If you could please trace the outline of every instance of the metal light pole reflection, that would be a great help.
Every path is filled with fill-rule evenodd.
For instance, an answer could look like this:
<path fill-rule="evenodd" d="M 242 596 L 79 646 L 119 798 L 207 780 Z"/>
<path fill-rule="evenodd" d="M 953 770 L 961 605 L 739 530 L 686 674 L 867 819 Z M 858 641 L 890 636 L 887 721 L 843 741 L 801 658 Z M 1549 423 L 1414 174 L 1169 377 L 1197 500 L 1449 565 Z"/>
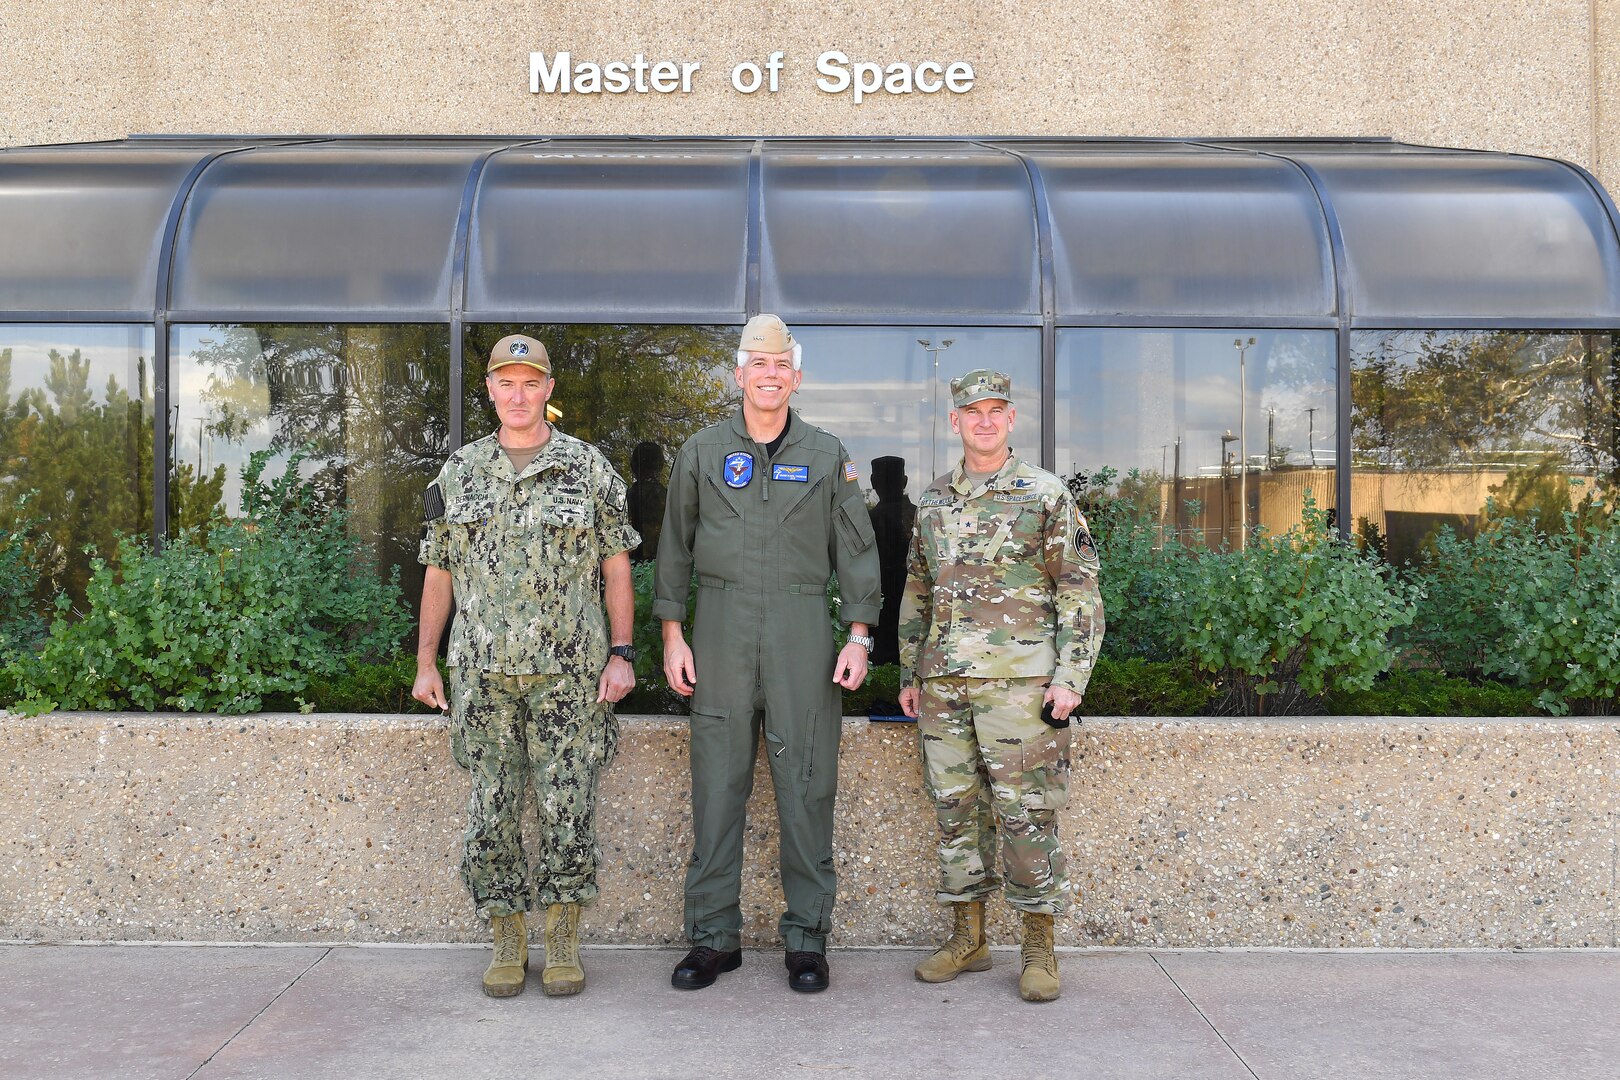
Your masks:
<path fill-rule="evenodd" d="M 930 355 L 932 374 L 930 386 L 930 407 L 931 416 L 928 483 L 938 476 L 937 463 L 937 424 L 939 413 L 937 402 L 937 394 L 940 383 L 938 354 L 952 346 L 954 339 L 942 339 L 938 345 L 927 339 L 917 339 L 918 344 Z"/>
<path fill-rule="evenodd" d="M 1234 346 L 1239 354 L 1240 380 L 1240 422 L 1239 426 L 1240 480 L 1240 551 L 1246 548 L 1248 502 L 1247 504 L 1246 484 L 1248 465 L 1246 447 L 1246 351 L 1256 344 L 1256 338 L 1252 336 L 1246 342 L 1240 338 L 1234 340 Z"/>

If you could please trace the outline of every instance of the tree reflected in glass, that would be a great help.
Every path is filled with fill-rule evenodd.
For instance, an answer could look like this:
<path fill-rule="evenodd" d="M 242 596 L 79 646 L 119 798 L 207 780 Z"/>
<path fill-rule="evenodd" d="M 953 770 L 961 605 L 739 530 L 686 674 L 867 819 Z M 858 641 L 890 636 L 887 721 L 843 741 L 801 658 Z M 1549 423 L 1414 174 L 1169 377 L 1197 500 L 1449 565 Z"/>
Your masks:
<path fill-rule="evenodd" d="M 293 325 L 184 326 L 173 329 L 171 399 L 172 446 L 170 515 L 172 528 L 204 525 L 209 515 L 240 511 L 240 468 L 255 449 L 271 451 L 270 472 L 300 447 L 310 454 L 299 467 L 328 505 L 348 507 L 351 533 L 376 544 L 382 569 L 399 566 L 406 596 L 419 597 L 421 571 L 415 560 L 421 525 L 421 495 L 448 453 L 449 403 L 449 335 L 445 325 Z M 219 486 L 214 500 L 188 493 L 183 481 L 189 475 Z"/>

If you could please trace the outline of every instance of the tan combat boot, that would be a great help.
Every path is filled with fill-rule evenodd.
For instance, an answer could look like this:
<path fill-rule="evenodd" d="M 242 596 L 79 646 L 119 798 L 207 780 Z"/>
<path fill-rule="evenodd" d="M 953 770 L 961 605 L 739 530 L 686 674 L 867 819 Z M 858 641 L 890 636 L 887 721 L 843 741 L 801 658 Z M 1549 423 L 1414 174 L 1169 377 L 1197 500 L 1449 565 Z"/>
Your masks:
<path fill-rule="evenodd" d="M 952 935 L 939 949 L 916 966 L 915 975 L 921 982 L 938 983 L 953 980 L 963 971 L 982 971 L 991 969 L 992 962 L 985 936 L 985 904 L 983 900 L 952 903 L 954 923 Z"/>
<path fill-rule="evenodd" d="M 1022 950 L 1022 972 L 1019 982 L 1019 994 L 1025 1001 L 1044 1002 L 1056 1000 L 1060 994 L 1059 974 L 1054 947 L 1054 917 L 1050 913 L 1022 912 L 1023 931 Z"/>
<path fill-rule="evenodd" d="M 491 916 L 491 924 L 494 942 L 494 955 L 483 977 L 483 991 L 492 997 L 507 997 L 519 995 L 524 989 L 525 973 L 528 963 L 525 921 L 522 911 L 506 916 Z"/>
<path fill-rule="evenodd" d="M 545 926 L 546 962 L 542 974 L 543 992 L 548 996 L 566 996 L 579 993 L 585 987 L 585 976 L 580 961 L 577 931 L 580 908 L 578 904 L 551 904 L 547 907 Z"/>

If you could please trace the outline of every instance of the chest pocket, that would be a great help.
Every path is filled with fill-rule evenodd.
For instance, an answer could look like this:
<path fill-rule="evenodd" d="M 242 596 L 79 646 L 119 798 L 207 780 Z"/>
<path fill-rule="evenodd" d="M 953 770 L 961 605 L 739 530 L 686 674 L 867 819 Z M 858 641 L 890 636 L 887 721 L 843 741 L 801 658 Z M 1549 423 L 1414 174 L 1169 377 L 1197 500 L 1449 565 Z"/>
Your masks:
<path fill-rule="evenodd" d="M 547 561 L 572 564 L 586 561 L 591 549 L 591 540 L 596 520 L 595 506 L 588 500 L 548 496 L 538 500 L 532 509 L 532 519 L 538 526 L 537 532 Z"/>

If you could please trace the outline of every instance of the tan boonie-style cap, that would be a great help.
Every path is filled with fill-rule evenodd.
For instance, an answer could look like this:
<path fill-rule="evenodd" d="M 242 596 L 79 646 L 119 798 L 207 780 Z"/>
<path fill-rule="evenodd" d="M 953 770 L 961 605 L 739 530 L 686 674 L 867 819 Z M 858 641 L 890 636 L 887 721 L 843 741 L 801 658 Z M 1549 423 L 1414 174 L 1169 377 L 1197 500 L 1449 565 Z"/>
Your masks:
<path fill-rule="evenodd" d="M 748 321 L 742 332 L 739 347 L 740 352 L 777 354 L 786 353 L 792 350 L 796 344 L 790 331 L 779 317 L 771 314 L 759 314 Z"/>
<path fill-rule="evenodd" d="M 977 369 L 951 381 L 953 407 L 958 409 L 982 400 L 994 398 L 1013 404 L 1011 396 L 1011 379 L 1009 375 L 987 369 Z"/>
<path fill-rule="evenodd" d="M 497 342 L 491 353 L 486 372 L 492 372 L 499 368 L 513 364 L 523 364 L 550 376 L 552 368 L 546 349 L 540 341 L 528 336 L 519 334 L 506 336 Z"/>

